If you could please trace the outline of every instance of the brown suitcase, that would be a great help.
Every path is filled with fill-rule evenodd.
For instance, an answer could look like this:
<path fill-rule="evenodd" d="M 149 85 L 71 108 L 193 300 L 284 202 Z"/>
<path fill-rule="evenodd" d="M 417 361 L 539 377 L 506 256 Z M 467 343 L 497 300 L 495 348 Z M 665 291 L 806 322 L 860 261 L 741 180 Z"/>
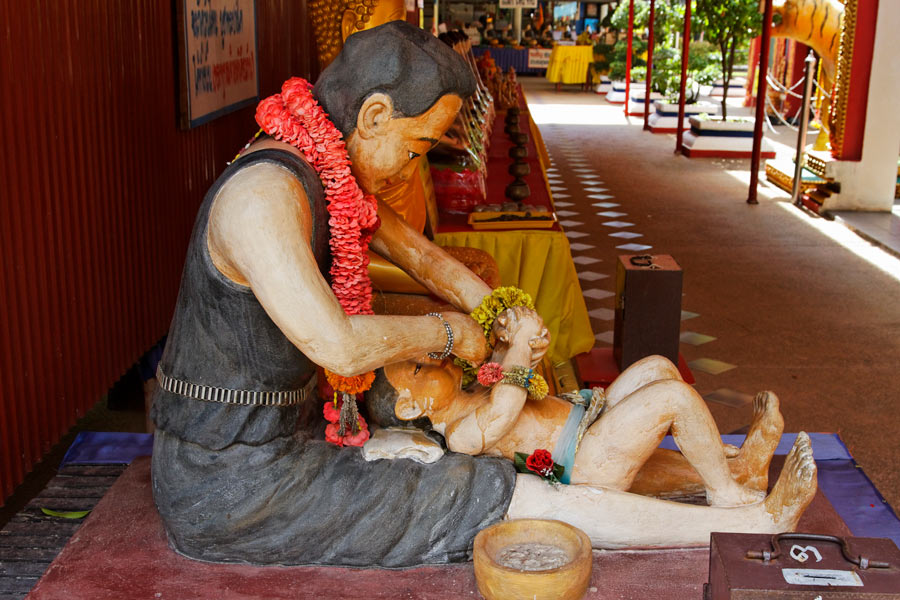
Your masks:
<path fill-rule="evenodd" d="M 620 371 L 644 357 L 655 354 L 664 356 L 677 365 L 678 358 L 681 312 L 682 282 L 682 271 L 677 262 L 669 255 L 623 255 L 618 257 L 617 268 L 614 334 L 614 356 Z"/>
<path fill-rule="evenodd" d="M 788 533 L 772 535 L 721 533 L 711 533 L 709 582 L 704 585 L 704 600 L 802 599 L 806 600 L 853 599 L 900 600 L 900 551 L 892 540 L 881 538 L 843 538 L 814 534 Z"/>

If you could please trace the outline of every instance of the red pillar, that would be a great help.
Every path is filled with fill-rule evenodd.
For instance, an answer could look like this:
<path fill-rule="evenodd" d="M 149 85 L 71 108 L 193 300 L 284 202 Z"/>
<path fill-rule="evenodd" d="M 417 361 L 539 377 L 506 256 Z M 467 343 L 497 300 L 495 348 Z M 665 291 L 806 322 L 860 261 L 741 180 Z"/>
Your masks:
<path fill-rule="evenodd" d="M 679 114 L 677 123 L 676 142 L 676 153 L 681 152 L 683 137 L 683 125 L 685 110 L 685 93 L 689 52 L 691 24 L 691 0 L 687 0 L 685 4 L 685 8 L 681 70 L 681 75 L 679 99 Z"/>
<path fill-rule="evenodd" d="M 747 204 L 758 204 L 757 193 L 762 137 L 763 120 L 766 116 L 765 111 L 765 102 L 767 90 L 767 79 L 771 33 L 772 16 L 773 12 L 772 0 L 765 0 L 765 5 L 763 17 L 759 64 L 758 69 L 754 136 L 751 159 L 750 176 L 750 185 Z M 727 89 L 723 92 L 727 95 Z"/>
<path fill-rule="evenodd" d="M 626 94 L 625 107 L 624 109 L 627 117 L 629 113 L 630 91 L 630 84 L 632 64 L 633 42 L 634 14 L 634 0 L 629 0 L 629 14 L 627 47 L 626 68 Z"/>
<path fill-rule="evenodd" d="M 642 129 L 649 130 L 649 106 L 651 95 L 651 87 L 653 64 L 654 38 L 655 4 L 655 0 L 650 0 L 649 28 L 648 51 L 646 71 L 645 88 L 644 124 Z"/>
<path fill-rule="evenodd" d="M 856 14 L 856 23 L 853 42 L 853 52 L 850 73 L 849 90 L 847 94 L 847 102 L 843 122 L 843 134 L 840 140 L 840 147 L 832 148 L 832 152 L 836 159 L 856 161 L 861 160 L 871 73 L 871 63 L 874 50 L 874 42 L 878 12 L 878 0 L 862 0 L 857 3 Z"/>

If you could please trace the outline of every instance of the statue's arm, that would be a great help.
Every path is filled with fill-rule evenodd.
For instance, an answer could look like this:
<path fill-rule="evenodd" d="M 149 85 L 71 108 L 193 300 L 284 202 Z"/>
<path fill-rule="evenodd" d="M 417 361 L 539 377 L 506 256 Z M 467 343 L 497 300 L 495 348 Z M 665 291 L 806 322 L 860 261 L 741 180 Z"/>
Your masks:
<path fill-rule="evenodd" d="M 419 358 L 426 353 L 442 351 L 446 342 L 446 332 L 440 321 L 434 317 L 366 316 L 347 316 L 319 270 L 310 245 L 311 217 L 304 188 L 289 172 L 273 164 L 261 163 L 246 168 L 228 181 L 218 194 L 210 214 L 208 244 L 213 262 L 222 273 L 237 283 L 249 286 L 271 319 L 300 350 L 317 364 L 342 375 L 354 375 L 394 362 Z M 485 356 L 485 340 L 480 328 L 469 316 L 449 312 L 445 315 L 455 334 L 454 354 L 480 361 Z"/>
<path fill-rule="evenodd" d="M 479 306 L 485 296 L 491 293 L 491 288 L 474 273 L 411 227 L 392 209 L 384 203 L 379 203 L 378 214 L 381 219 L 381 225 L 374 237 L 370 246 L 372 250 L 398 266 L 420 283 L 432 293 L 465 312 L 470 312 Z"/>
<path fill-rule="evenodd" d="M 498 383 L 491 388 L 489 401 L 459 420 L 449 426 L 445 432 L 445 436 L 449 450 L 472 455 L 480 454 L 492 447 L 512 430 L 516 423 L 527 399 L 527 390 L 514 384 Z M 510 343 L 501 362 L 504 371 L 509 371 L 514 367 L 530 365 L 533 350 L 531 341 L 541 339 L 543 324 L 537 313 L 518 307 L 505 312 L 504 326 Z"/>
<path fill-rule="evenodd" d="M 481 454 L 492 447 L 512 430 L 525 404 L 527 393 L 524 388 L 510 384 L 500 383 L 491 388 L 489 401 L 450 426 L 446 429 L 446 440 L 448 448 L 453 451 L 473 455 Z M 517 344 L 509 348 L 502 364 L 505 369 L 527 364 L 530 358 L 530 348 L 525 344 Z"/>

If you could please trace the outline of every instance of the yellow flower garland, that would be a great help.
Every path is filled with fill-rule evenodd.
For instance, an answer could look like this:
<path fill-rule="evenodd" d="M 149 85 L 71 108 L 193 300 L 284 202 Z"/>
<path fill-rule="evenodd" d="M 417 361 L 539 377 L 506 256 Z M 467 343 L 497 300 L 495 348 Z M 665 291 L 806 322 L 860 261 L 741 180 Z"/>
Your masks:
<path fill-rule="evenodd" d="M 473 310 L 470 316 L 482 326 L 486 338 L 490 340 L 491 333 L 493 324 L 498 315 L 507 309 L 517 306 L 523 306 L 534 310 L 533 299 L 529 294 L 513 286 L 498 287 L 489 295 L 484 298 L 480 306 Z"/>

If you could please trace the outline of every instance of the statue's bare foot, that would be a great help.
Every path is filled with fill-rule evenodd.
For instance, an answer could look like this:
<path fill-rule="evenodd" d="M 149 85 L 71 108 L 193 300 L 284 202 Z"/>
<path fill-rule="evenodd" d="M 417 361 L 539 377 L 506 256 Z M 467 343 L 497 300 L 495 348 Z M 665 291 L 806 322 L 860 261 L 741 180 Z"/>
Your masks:
<path fill-rule="evenodd" d="M 720 490 L 714 491 L 708 489 L 706 493 L 708 505 L 716 507 L 737 507 L 757 503 L 761 501 L 765 498 L 765 491 L 761 491 L 740 485 L 735 485 L 727 491 Z"/>
<path fill-rule="evenodd" d="M 753 417 L 748 434 L 737 456 L 729 461 L 730 468 L 736 481 L 746 487 L 763 492 L 767 491 L 769 465 L 779 442 L 784 426 L 784 421 L 779 409 L 780 405 L 778 398 L 773 392 L 765 391 L 757 394 L 753 403 Z"/>
<path fill-rule="evenodd" d="M 782 472 L 771 493 L 764 502 L 766 512 L 774 522 L 776 532 L 794 531 L 801 516 L 814 497 L 817 487 L 816 469 L 809 437 L 805 432 L 800 432 L 794 445 L 787 457 Z"/>

